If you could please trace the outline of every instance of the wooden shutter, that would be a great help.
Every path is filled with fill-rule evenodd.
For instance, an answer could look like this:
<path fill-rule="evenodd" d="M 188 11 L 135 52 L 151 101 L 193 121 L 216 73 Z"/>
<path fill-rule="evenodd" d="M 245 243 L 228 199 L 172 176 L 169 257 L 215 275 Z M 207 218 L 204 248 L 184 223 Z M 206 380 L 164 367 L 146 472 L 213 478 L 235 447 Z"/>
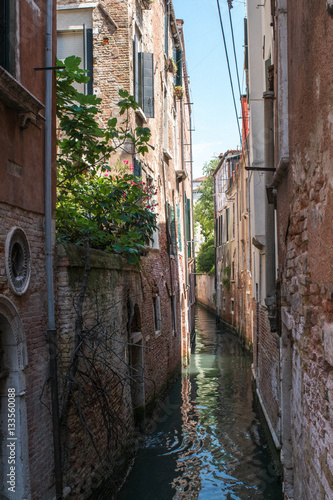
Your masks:
<path fill-rule="evenodd" d="M 167 12 L 165 14 L 165 53 L 168 58 L 168 37 L 169 23 L 169 19 L 168 12 Z M 166 7 L 167 10 L 168 11 L 168 7 Z"/>
<path fill-rule="evenodd" d="M 92 29 L 86 29 L 86 68 L 88 71 L 89 81 L 87 85 L 87 93 L 89 94 L 93 94 L 93 34 Z"/>
<path fill-rule="evenodd" d="M 182 86 L 182 50 L 178 49 L 177 48 L 176 55 L 176 62 L 175 60 L 177 67 L 176 82 L 176 86 Z"/>
<path fill-rule="evenodd" d="M 178 204 L 177 207 L 177 215 L 178 233 L 178 241 L 179 251 L 182 251 L 182 246 L 181 223 L 180 212 L 180 208 Z"/>
<path fill-rule="evenodd" d="M 153 53 L 141 53 L 140 59 L 141 61 L 141 98 L 139 102 L 147 118 L 154 118 L 154 60 Z"/>
<path fill-rule="evenodd" d="M 190 199 L 187 199 L 186 201 L 186 205 L 187 211 L 186 209 L 187 221 L 187 239 L 188 253 L 188 257 L 191 257 L 192 253 L 191 248 L 192 250 L 192 243 L 190 243 L 191 233 L 191 225 L 190 216 L 191 204 Z"/>
<path fill-rule="evenodd" d="M 134 88 L 134 97 L 136 102 L 140 104 L 139 99 L 139 62 L 138 43 L 138 39 L 137 34 L 134 35 L 133 48 L 133 60 Z"/>

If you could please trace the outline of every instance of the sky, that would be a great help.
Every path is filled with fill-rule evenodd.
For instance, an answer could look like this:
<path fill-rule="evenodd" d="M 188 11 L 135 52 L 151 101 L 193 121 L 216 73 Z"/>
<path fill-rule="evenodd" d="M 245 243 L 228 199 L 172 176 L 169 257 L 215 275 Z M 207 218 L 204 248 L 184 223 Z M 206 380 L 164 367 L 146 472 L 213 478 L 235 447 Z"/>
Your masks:
<path fill-rule="evenodd" d="M 196 130 L 192 133 L 193 149 L 193 179 L 202 176 L 202 167 L 207 162 L 230 149 L 239 148 L 240 142 L 227 64 L 217 5 L 217 0 L 173 0 L 176 17 L 184 21 L 184 28 L 186 59 L 192 94 L 192 127 Z M 233 7 L 231 11 L 240 81 L 241 91 L 245 93 L 244 56 L 244 30 L 245 4 L 244 0 L 233 0 Z M 229 12 L 227 0 L 219 0 L 230 64 L 238 113 L 238 117 L 241 116 L 239 95 L 229 18 Z"/>

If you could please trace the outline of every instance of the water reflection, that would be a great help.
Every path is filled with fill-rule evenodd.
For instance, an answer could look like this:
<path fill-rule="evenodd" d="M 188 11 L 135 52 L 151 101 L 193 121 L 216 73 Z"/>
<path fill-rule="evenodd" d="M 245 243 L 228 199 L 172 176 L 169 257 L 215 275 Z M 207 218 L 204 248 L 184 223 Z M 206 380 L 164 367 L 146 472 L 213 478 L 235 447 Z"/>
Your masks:
<path fill-rule="evenodd" d="M 132 470 L 119 496 L 119 500 L 179 500 L 183 499 L 200 500 L 244 499 L 281 500 L 281 485 L 276 481 L 272 463 L 257 414 L 254 408 L 251 384 L 250 357 L 241 347 L 234 336 L 216 327 L 215 318 L 198 306 L 196 320 L 197 344 L 189 366 L 184 372 L 167 399 L 160 415 L 153 424 L 153 430 L 142 445 Z"/>

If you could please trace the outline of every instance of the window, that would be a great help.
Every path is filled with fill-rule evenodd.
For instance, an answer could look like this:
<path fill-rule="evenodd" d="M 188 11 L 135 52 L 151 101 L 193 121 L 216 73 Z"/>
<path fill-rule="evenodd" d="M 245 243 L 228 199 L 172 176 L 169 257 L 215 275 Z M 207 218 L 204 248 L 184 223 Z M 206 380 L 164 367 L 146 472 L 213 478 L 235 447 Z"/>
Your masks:
<path fill-rule="evenodd" d="M 153 296 L 153 305 L 154 321 L 155 333 L 159 333 L 161 330 L 161 321 L 160 302 L 160 298 L 158 295 L 154 295 L 156 296 Z"/>
<path fill-rule="evenodd" d="M 16 2 L 8 0 L 1 0 L 0 5 L 0 65 L 9 72 L 13 74 L 15 73 L 15 51 L 16 15 L 15 8 Z"/>
<path fill-rule="evenodd" d="M 168 2 L 165 2 L 165 8 L 164 23 L 165 45 L 165 54 L 168 59 L 168 46 L 169 24 L 169 11 Z"/>
<path fill-rule="evenodd" d="M 133 56 L 134 65 L 133 69 L 134 77 L 134 96 L 147 118 L 154 118 L 154 58 L 152 53 L 140 52 L 141 37 L 136 32 L 133 43 L 134 58 Z"/>
<path fill-rule="evenodd" d="M 231 270 L 231 280 L 234 281 L 235 279 L 235 265 L 234 261 L 232 261 Z"/>
<path fill-rule="evenodd" d="M 142 176 L 142 165 L 140 161 L 135 158 L 134 159 L 134 167 L 133 174 L 134 176 L 137 180 L 141 178 Z"/>
<path fill-rule="evenodd" d="M 169 249 L 170 255 L 174 255 L 177 253 L 176 236 L 176 231 L 175 214 L 173 206 L 169 203 L 167 203 L 167 229 L 168 233 Z"/>
<path fill-rule="evenodd" d="M 178 49 L 176 51 L 176 58 L 175 62 L 177 66 L 177 69 L 175 81 L 176 86 L 182 86 L 182 50 Z"/>
<path fill-rule="evenodd" d="M 93 43 L 92 20 L 92 9 L 85 9 L 80 12 L 76 9 L 58 11 L 57 18 L 58 29 L 57 38 L 57 58 L 63 60 L 70 56 L 74 55 L 81 58 L 80 68 L 88 70 L 89 82 L 86 84 L 72 84 L 81 92 L 87 94 L 93 94 Z"/>
<path fill-rule="evenodd" d="M 168 98 L 167 89 L 165 86 L 164 90 L 163 109 L 163 147 L 164 151 L 168 151 Z"/>
<path fill-rule="evenodd" d="M 234 314 L 235 311 L 234 306 L 234 300 L 232 297 L 231 302 L 231 314 Z"/>

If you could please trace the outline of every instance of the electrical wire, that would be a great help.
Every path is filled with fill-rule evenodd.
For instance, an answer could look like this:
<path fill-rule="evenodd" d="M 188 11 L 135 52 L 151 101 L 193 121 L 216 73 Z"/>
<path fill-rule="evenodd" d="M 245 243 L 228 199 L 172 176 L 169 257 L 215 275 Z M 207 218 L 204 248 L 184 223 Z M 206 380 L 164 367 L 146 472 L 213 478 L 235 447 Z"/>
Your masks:
<path fill-rule="evenodd" d="M 234 105 L 236 117 L 237 124 L 240 140 L 240 144 L 242 144 L 242 140 L 240 128 L 238 119 L 238 115 L 236 103 L 235 96 L 234 88 L 232 78 L 228 53 L 225 36 L 220 6 L 219 1 L 220 0 L 217 0 L 217 4 L 218 8 L 220 22 L 222 34 L 224 45 L 225 50 L 228 69 L 229 76 L 231 87 Z"/>
<path fill-rule="evenodd" d="M 235 62 L 238 85 L 240 97 L 241 99 L 241 90 L 239 74 L 237 59 L 235 46 L 234 33 L 232 19 L 231 14 L 231 10 L 232 6 L 230 2 L 229 7 L 229 16 L 230 26 L 232 37 L 233 49 Z"/>

